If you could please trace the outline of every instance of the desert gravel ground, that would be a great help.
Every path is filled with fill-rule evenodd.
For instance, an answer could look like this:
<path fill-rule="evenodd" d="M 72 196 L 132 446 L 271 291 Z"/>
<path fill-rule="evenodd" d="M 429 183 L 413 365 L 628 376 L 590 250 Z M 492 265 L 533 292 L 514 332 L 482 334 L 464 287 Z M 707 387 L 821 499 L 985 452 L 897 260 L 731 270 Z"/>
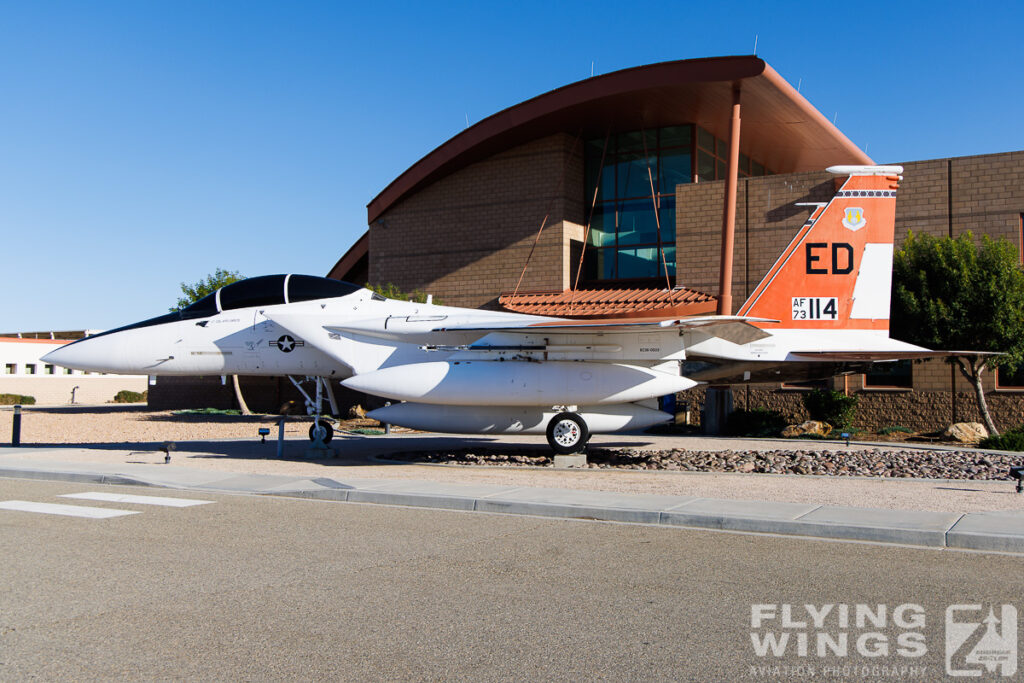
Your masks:
<path fill-rule="evenodd" d="M 339 435 L 331 445 L 341 457 L 315 460 L 304 459 L 309 418 L 290 418 L 286 424 L 286 459 L 276 460 L 273 443 L 258 444 L 257 427 L 271 427 L 271 442 L 276 436 L 277 416 L 200 416 L 148 411 L 144 406 L 99 406 L 89 407 L 25 409 L 21 442 L 29 447 L 17 450 L 5 449 L 5 457 L 28 461 L 102 462 L 110 464 L 133 462 L 162 463 L 164 455 L 155 451 L 160 443 L 171 440 L 179 444 L 170 466 L 246 473 L 388 479 L 403 479 L 696 496 L 733 499 L 766 500 L 911 510 L 974 512 L 1015 510 L 1024 514 L 1024 497 L 1015 493 L 1011 481 L 920 480 L 822 476 L 656 471 L 561 470 L 541 468 L 397 464 L 381 460 L 390 452 L 420 448 L 436 449 L 474 442 L 494 446 L 494 437 L 453 437 L 433 435 L 355 436 Z M 781 447 L 778 440 L 720 439 L 696 437 L 635 435 L 598 435 L 591 442 L 597 445 L 714 450 L 774 450 Z M 10 408 L 0 412 L 0 446 L 11 443 Z M 517 436 L 504 439 L 542 447 L 544 436 Z M 836 448 L 835 444 L 804 443 L 801 448 Z M 878 447 L 851 445 L 851 449 Z"/>

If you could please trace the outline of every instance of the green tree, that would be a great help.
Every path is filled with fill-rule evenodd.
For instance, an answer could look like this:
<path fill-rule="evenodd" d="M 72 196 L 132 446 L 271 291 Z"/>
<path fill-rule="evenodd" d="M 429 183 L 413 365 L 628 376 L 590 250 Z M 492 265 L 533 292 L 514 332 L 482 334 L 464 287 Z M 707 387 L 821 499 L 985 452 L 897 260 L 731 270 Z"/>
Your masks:
<path fill-rule="evenodd" d="M 803 395 L 802 401 L 811 419 L 828 423 L 834 428 L 844 430 L 852 428 L 859 401 L 858 396 L 848 396 L 839 391 L 820 389 L 816 389 Z"/>
<path fill-rule="evenodd" d="M 193 284 L 180 283 L 180 287 L 184 296 L 179 298 L 175 306 L 170 311 L 180 310 L 214 292 L 218 289 L 234 282 L 245 279 L 238 271 L 230 271 L 219 268 L 213 273 Z"/>
<path fill-rule="evenodd" d="M 409 293 L 405 293 L 392 283 L 388 283 L 381 285 L 374 285 L 367 283 L 364 287 L 386 298 L 402 301 L 412 301 L 418 303 L 426 303 L 428 294 L 420 290 L 416 289 Z M 439 299 L 433 299 L 433 303 L 440 303 Z"/>
<path fill-rule="evenodd" d="M 983 372 L 1001 365 L 1012 371 L 1024 360 L 1024 271 L 1020 265 L 1018 248 L 1005 239 L 994 240 L 984 235 L 978 245 L 969 231 L 957 238 L 936 238 L 911 232 L 894 258 L 893 303 L 890 332 L 894 338 L 936 349 L 993 352 L 1001 355 L 958 354 L 950 358 L 974 389 L 982 419 L 991 434 L 999 433 L 988 410 L 982 385 Z"/>
<path fill-rule="evenodd" d="M 214 273 L 193 284 L 180 283 L 181 290 L 184 296 L 179 298 L 175 307 L 171 308 L 170 312 L 180 310 L 229 284 L 245 279 L 238 271 L 229 271 L 218 267 Z M 241 391 L 238 376 L 232 374 L 232 381 L 237 403 L 243 416 L 252 414 L 245 401 Z"/>

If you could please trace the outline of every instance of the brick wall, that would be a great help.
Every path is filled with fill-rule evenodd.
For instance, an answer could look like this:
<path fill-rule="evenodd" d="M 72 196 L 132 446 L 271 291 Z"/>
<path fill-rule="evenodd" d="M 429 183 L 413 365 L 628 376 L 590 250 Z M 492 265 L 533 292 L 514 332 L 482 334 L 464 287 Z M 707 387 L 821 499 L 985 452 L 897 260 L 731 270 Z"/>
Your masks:
<path fill-rule="evenodd" d="M 545 215 L 549 216 L 522 283 L 523 290 L 560 290 L 568 285 L 567 256 L 569 236 L 579 240 L 583 218 L 583 174 L 582 143 L 568 135 L 555 135 L 514 148 L 452 174 L 396 204 L 370 227 L 370 280 L 375 283 L 391 282 L 404 290 L 420 289 L 435 295 L 449 305 L 473 307 L 494 306 L 500 292 L 514 290 Z"/>
<path fill-rule="evenodd" d="M 850 393 L 859 399 L 854 428 L 876 432 L 886 427 L 900 426 L 919 431 L 936 431 L 954 422 L 982 422 L 974 394 L 965 392 L 957 393 L 955 407 L 952 393 L 948 391 L 916 391 L 905 390 L 875 391 L 851 389 Z M 791 424 L 810 419 L 801 402 L 806 390 L 786 389 L 765 385 L 733 386 L 734 408 L 739 409 L 752 409 L 761 408 L 779 411 Z M 1003 429 L 1024 423 L 1024 398 L 1020 394 L 1002 393 L 991 393 L 986 396 L 988 407 L 997 426 Z M 681 410 L 689 406 L 697 424 L 704 401 L 703 388 L 697 388 L 679 395 L 677 400 Z M 841 390 L 841 377 L 836 388 Z"/>

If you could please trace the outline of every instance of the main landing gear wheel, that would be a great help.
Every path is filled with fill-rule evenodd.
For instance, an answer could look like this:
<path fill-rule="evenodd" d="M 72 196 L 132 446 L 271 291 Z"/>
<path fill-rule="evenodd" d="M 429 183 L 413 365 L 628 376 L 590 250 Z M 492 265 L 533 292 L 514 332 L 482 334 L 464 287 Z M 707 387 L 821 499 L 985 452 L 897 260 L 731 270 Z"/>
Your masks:
<path fill-rule="evenodd" d="M 317 430 L 318 426 L 322 442 L 326 445 L 332 440 L 334 431 L 332 425 L 324 421 L 321 421 L 312 423 L 309 430 L 309 437 L 311 441 L 316 441 Z"/>
<path fill-rule="evenodd" d="M 579 415 L 569 412 L 562 412 L 553 417 L 549 423 L 546 430 L 547 440 L 550 446 L 557 454 L 564 455 L 580 451 L 589 439 L 590 435 L 589 430 L 585 422 Z"/>

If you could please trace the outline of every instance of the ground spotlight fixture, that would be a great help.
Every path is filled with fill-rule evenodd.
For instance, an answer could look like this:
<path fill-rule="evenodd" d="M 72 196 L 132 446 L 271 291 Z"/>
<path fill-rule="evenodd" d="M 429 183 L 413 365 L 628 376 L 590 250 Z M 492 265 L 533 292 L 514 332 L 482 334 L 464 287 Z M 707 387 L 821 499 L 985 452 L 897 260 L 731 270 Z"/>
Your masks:
<path fill-rule="evenodd" d="M 1010 477 L 1016 480 L 1016 493 L 1024 493 L 1024 466 L 1018 466 L 1016 467 L 1011 467 L 1009 471 Z"/>
<path fill-rule="evenodd" d="M 171 451 L 176 450 L 176 446 L 174 442 L 166 442 L 161 449 L 165 454 L 165 459 L 164 457 L 165 464 L 169 464 L 171 461 Z"/>
<path fill-rule="evenodd" d="M 258 433 L 261 438 L 261 443 L 266 443 L 266 436 L 270 434 L 270 429 L 265 427 L 258 428 Z"/>

